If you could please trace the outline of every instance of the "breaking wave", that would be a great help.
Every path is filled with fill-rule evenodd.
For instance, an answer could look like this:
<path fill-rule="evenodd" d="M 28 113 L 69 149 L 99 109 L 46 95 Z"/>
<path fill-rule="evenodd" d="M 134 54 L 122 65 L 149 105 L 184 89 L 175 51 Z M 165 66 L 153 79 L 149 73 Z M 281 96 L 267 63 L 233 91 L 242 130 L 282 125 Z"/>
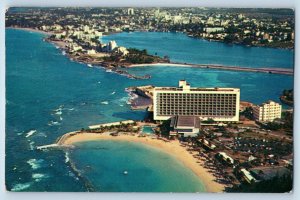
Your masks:
<path fill-rule="evenodd" d="M 35 159 L 30 159 L 26 162 L 29 164 L 33 170 L 35 170 L 41 168 L 44 161 L 43 159 L 37 159 L 39 160 Z"/>
<path fill-rule="evenodd" d="M 52 121 L 48 123 L 49 126 L 60 125 L 60 123 L 56 121 Z"/>
<path fill-rule="evenodd" d="M 35 173 L 33 175 L 32 173 L 32 178 L 37 182 L 41 181 L 41 180 L 49 177 L 47 174 Z"/>
<path fill-rule="evenodd" d="M 66 152 L 65 155 L 65 163 L 68 163 L 70 160 L 69 156 L 69 152 Z"/>
<path fill-rule="evenodd" d="M 23 135 L 24 131 L 20 132 L 18 132 L 17 135 L 19 136 Z"/>
<path fill-rule="evenodd" d="M 29 144 L 30 148 L 30 150 L 34 150 L 35 147 L 34 146 L 35 142 L 33 141 L 32 140 Z"/>
<path fill-rule="evenodd" d="M 104 101 L 102 102 L 101 103 L 101 104 L 105 104 L 106 105 L 110 103 L 108 101 Z"/>
<path fill-rule="evenodd" d="M 35 133 L 36 133 L 36 130 L 29 130 L 31 131 L 27 132 L 25 137 L 27 138 L 31 136 Z"/>
<path fill-rule="evenodd" d="M 11 191 L 22 191 L 30 187 L 32 183 L 28 182 L 29 183 L 22 183 L 16 184 L 12 187 Z"/>

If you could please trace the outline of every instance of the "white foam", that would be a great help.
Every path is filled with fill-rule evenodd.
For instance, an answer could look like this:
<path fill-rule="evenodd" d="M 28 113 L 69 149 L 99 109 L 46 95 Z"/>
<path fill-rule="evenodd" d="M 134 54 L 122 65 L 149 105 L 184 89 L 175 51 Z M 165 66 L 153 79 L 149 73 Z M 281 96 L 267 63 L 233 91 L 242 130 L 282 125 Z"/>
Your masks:
<path fill-rule="evenodd" d="M 64 51 L 62 51 L 62 55 L 65 55 L 67 53 Z"/>
<path fill-rule="evenodd" d="M 126 103 L 124 102 L 128 102 L 129 98 L 130 97 L 125 96 L 127 97 L 123 97 L 119 99 L 119 102 Z"/>
<path fill-rule="evenodd" d="M 106 105 L 110 103 L 108 101 L 104 101 L 102 102 L 101 103 L 101 104 L 105 104 Z"/>
<path fill-rule="evenodd" d="M 60 123 L 56 121 L 52 121 L 48 123 L 49 126 L 60 125 Z"/>
<path fill-rule="evenodd" d="M 22 131 L 23 132 L 18 132 L 17 134 L 18 136 L 23 135 L 24 132 Z"/>
<path fill-rule="evenodd" d="M 119 106 L 123 107 L 125 105 L 123 104 L 128 104 L 129 98 L 130 97 L 127 96 L 123 97 L 117 100 L 116 103 L 120 105 Z"/>
<path fill-rule="evenodd" d="M 35 142 L 31 141 L 29 144 L 30 148 L 30 150 L 34 150 L 34 146 Z"/>
<path fill-rule="evenodd" d="M 65 154 L 65 163 L 68 163 L 70 159 L 69 157 L 69 153 L 67 151 Z"/>
<path fill-rule="evenodd" d="M 60 121 L 64 120 L 63 119 L 60 115 Z"/>
<path fill-rule="evenodd" d="M 38 159 L 40 160 L 34 159 L 29 159 L 27 162 L 31 167 L 33 170 L 38 169 L 40 168 L 42 163 L 43 163 L 43 159 Z"/>
<path fill-rule="evenodd" d="M 14 185 L 12 189 L 10 190 L 13 191 L 22 191 L 30 187 L 31 185 L 31 183 L 29 182 L 27 183 L 21 183 Z"/>
<path fill-rule="evenodd" d="M 36 134 L 36 136 L 43 137 L 47 137 L 46 133 L 42 132 L 38 132 L 40 133 Z"/>
<path fill-rule="evenodd" d="M 54 113 L 57 115 L 62 115 L 62 111 L 61 110 Z"/>
<path fill-rule="evenodd" d="M 101 81 L 98 81 L 98 84 L 101 84 Z"/>
<path fill-rule="evenodd" d="M 45 174 L 38 173 L 34 173 L 33 175 L 32 173 L 32 178 L 37 182 L 38 182 L 43 179 L 46 178 L 50 177 L 49 176 Z"/>
<path fill-rule="evenodd" d="M 36 133 L 36 130 L 29 130 L 31 131 L 27 132 L 25 137 L 27 138 L 31 136 L 35 133 Z"/>
<path fill-rule="evenodd" d="M 88 67 L 92 68 L 93 66 L 91 64 L 87 64 Z"/>
<path fill-rule="evenodd" d="M 58 108 L 53 110 L 53 111 L 57 112 L 62 111 L 62 109 L 64 106 L 65 105 L 60 105 Z"/>
<path fill-rule="evenodd" d="M 131 93 L 130 101 L 131 100 L 133 100 L 138 98 L 138 95 L 133 93 Z"/>

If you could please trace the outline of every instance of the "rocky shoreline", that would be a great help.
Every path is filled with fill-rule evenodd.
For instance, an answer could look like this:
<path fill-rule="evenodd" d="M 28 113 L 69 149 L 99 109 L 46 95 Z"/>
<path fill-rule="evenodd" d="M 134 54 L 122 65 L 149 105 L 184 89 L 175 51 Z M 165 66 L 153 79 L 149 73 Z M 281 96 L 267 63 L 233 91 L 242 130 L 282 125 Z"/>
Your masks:
<path fill-rule="evenodd" d="M 51 39 L 49 37 L 44 39 L 46 41 L 50 43 L 52 43 L 63 51 L 63 54 L 70 58 L 72 60 L 77 62 L 86 64 L 90 67 L 96 66 L 100 67 L 105 68 L 107 72 L 111 72 L 119 74 L 131 79 L 149 79 L 152 77 L 151 76 L 147 74 L 143 76 L 139 76 L 131 74 L 128 71 L 124 70 L 128 65 L 129 67 L 130 63 L 125 63 L 127 64 L 120 65 L 120 63 L 115 62 L 99 61 L 92 57 L 82 53 L 82 54 L 73 55 L 69 53 L 67 47 L 67 43 L 61 40 L 57 40 Z M 119 69 L 122 68 L 124 69 Z"/>

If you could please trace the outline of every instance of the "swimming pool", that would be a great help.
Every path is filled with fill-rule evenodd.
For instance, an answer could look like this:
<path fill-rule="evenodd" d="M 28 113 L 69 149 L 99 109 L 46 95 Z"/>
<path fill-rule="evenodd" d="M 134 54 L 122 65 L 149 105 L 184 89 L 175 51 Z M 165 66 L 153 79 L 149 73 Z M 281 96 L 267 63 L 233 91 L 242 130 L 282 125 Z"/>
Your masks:
<path fill-rule="evenodd" d="M 151 129 L 154 127 L 150 126 L 143 126 L 142 131 L 142 133 L 149 134 L 154 134 L 154 131 Z"/>

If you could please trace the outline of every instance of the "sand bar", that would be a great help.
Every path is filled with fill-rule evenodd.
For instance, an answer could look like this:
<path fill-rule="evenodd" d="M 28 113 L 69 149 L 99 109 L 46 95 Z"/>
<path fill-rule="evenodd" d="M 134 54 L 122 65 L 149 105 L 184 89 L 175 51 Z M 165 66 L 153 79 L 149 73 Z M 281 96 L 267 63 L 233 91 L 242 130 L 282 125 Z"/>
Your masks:
<path fill-rule="evenodd" d="M 108 134 L 86 133 L 79 133 L 81 134 L 76 134 L 72 136 L 64 137 L 63 141 L 59 141 L 61 146 L 62 145 L 66 146 L 70 145 L 74 145 L 78 142 L 97 140 L 104 140 L 127 141 L 140 143 L 154 147 L 159 149 L 173 156 L 187 167 L 191 169 L 199 178 L 205 186 L 207 192 L 223 192 L 226 185 L 219 183 L 215 181 L 216 179 L 207 169 L 203 167 L 204 163 L 196 158 L 182 146 L 178 140 L 175 140 L 168 142 L 159 139 L 148 137 L 141 137 L 130 135 L 124 135 L 120 134 L 119 136 L 112 136 Z"/>

